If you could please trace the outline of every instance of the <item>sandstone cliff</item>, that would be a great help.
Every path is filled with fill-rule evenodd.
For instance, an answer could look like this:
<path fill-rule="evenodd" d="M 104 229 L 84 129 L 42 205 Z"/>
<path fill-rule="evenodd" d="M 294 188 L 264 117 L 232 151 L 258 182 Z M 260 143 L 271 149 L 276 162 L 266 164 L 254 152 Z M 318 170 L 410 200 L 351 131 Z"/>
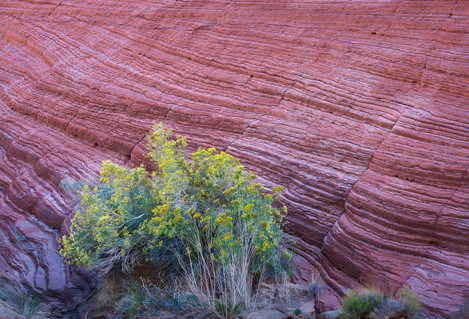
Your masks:
<path fill-rule="evenodd" d="M 437 319 L 461 308 L 469 296 L 469 138 L 469 3 L 465 1 L 275 1 L 148 1 L 107 0 L 63 1 L 3 0 L 0 4 L 0 242 L 0 270 L 7 270 L 33 287 L 67 299 L 85 294 L 92 288 L 85 273 L 69 270 L 58 254 L 58 237 L 67 230 L 72 211 L 58 187 L 66 176 L 78 177 L 88 170 L 97 171 L 102 160 L 109 159 L 132 166 L 144 160 L 145 134 L 157 120 L 187 137 L 191 148 L 213 145 L 240 158 L 246 166 L 258 172 L 262 182 L 285 185 L 284 199 L 290 210 L 290 232 L 298 237 L 300 255 L 320 270 L 328 285 L 341 295 L 348 288 L 362 284 L 379 285 L 392 292 L 407 283 L 422 296 L 427 313 Z"/>

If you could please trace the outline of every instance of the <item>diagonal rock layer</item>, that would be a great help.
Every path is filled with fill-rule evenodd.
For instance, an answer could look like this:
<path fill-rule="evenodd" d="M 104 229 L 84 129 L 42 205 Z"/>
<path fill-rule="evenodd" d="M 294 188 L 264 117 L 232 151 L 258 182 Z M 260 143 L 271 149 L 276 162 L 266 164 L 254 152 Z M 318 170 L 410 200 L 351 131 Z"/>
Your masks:
<path fill-rule="evenodd" d="M 59 255 L 59 237 L 68 231 L 72 209 L 60 186 L 64 179 L 96 173 L 105 158 L 131 167 L 145 160 L 145 134 L 156 120 L 187 137 L 191 148 L 213 146 L 239 157 L 247 167 L 257 172 L 262 183 L 285 185 L 284 200 L 289 208 L 289 232 L 298 238 L 298 253 L 319 271 L 329 287 L 341 296 L 351 287 L 375 285 L 392 293 L 407 284 L 422 297 L 425 311 L 435 318 L 445 318 L 462 308 L 469 295 L 469 96 L 469 3 L 465 1 L 359 1 L 227 1 L 205 0 L 184 1 L 68 0 L 61 1 L 3 0 L 0 4 L 0 240 L 0 270 L 10 272 L 31 287 L 67 301 L 80 299 L 93 289 L 88 273 L 67 267 Z M 333 298 L 325 302 L 327 307 L 338 304 Z"/>

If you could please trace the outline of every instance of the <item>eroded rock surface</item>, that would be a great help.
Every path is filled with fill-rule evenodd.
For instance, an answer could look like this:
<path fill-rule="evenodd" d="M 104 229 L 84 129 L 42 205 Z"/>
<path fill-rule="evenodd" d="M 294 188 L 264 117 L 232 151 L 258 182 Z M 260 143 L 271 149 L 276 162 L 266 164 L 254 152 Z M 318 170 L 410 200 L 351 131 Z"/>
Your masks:
<path fill-rule="evenodd" d="M 0 269 L 13 272 L 32 286 L 50 293 L 66 290 L 72 295 L 87 292 L 89 282 L 66 267 L 57 253 L 59 235 L 66 232 L 71 210 L 58 188 L 65 176 L 79 177 L 87 169 L 96 172 L 103 158 L 134 166 L 144 160 L 145 134 L 157 120 L 187 137 L 191 148 L 213 145 L 240 158 L 246 166 L 258 172 L 261 182 L 285 185 L 284 199 L 290 210 L 290 232 L 298 238 L 300 255 L 318 268 L 329 286 L 342 295 L 347 288 L 365 284 L 382 286 L 392 292 L 407 284 L 420 294 L 427 312 L 437 318 L 460 309 L 469 297 L 469 114 L 467 102 L 469 97 L 469 3 L 465 1 L 214 1 L 29 1 L 3 0 L 0 4 L 0 227 L 1 242 Z"/>

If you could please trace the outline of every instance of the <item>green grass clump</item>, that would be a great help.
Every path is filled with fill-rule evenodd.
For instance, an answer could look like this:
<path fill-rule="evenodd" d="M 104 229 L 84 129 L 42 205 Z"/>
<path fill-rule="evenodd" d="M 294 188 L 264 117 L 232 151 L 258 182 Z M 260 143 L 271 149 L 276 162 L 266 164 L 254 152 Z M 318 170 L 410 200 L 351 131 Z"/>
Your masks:
<path fill-rule="evenodd" d="M 341 308 L 340 313 L 341 318 L 348 319 L 360 319 L 367 315 L 372 310 L 383 302 L 384 296 L 380 292 L 372 291 L 368 291 L 360 292 L 352 288 L 343 300 Z"/>
<path fill-rule="evenodd" d="M 45 302 L 44 297 L 38 294 L 27 291 L 27 292 L 20 293 L 13 297 L 12 304 L 16 311 L 23 316 L 29 319 L 40 319 L 52 318 L 52 314 L 50 311 L 50 306 Z"/>
<path fill-rule="evenodd" d="M 120 319 L 146 318 L 156 316 L 162 311 L 169 311 L 173 313 L 179 313 L 198 308 L 197 297 L 178 290 L 178 285 L 170 288 L 167 287 L 163 288 L 159 287 L 150 281 L 145 281 L 137 282 L 131 278 L 127 285 L 128 287 L 119 293 L 117 297 L 114 301 L 114 311 L 111 318 Z"/>
<path fill-rule="evenodd" d="M 399 290 L 397 294 L 399 300 L 405 305 L 406 305 L 410 314 L 416 314 L 420 311 L 421 305 L 420 301 L 420 297 L 413 292 L 409 286 L 406 286 Z"/>
<path fill-rule="evenodd" d="M 394 298 L 385 296 L 378 290 L 373 290 L 367 289 L 359 291 L 355 290 L 351 290 L 343 300 L 340 310 L 340 316 L 344 319 L 358 319 L 367 318 L 367 315 L 373 312 L 375 317 L 376 316 L 380 318 L 390 317 L 398 317 L 413 318 L 419 315 L 420 307 L 420 300 L 419 296 L 412 292 L 409 286 L 406 286 L 397 292 Z"/>

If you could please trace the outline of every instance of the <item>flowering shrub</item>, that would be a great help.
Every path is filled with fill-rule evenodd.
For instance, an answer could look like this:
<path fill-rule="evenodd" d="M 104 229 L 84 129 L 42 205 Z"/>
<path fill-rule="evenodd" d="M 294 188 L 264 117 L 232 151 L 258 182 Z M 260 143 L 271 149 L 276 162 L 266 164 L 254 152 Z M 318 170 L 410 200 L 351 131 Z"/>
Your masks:
<path fill-rule="evenodd" d="M 198 150 L 189 157 L 186 151 L 186 140 L 180 136 L 173 138 L 171 130 L 165 130 L 161 124 L 156 124 L 149 136 L 148 155 L 157 165 L 157 170 L 150 175 L 143 166 L 130 170 L 108 162 L 103 163 L 100 184 L 92 189 L 85 185 L 82 194 L 82 204 L 72 221 L 71 235 L 62 239 L 63 247 L 61 252 L 70 262 L 107 272 L 119 266 L 124 272 L 131 272 L 136 265 L 145 261 L 152 261 L 155 250 L 165 249 L 176 257 L 185 276 L 187 287 L 203 301 L 224 317 L 231 317 L 242 307 L 252 307 L 253 279 L 261 281 L 267 268 L 282 272 L 285 268 L 281 261 L 291 259 L 291 254 L 282 247 L 283 233 L 281 229 L 286 208 L 279 210 L 273 204 L 280 199 L 282 187 L 277 187 L 267 192 L 255 180 L 255 174 L 246 171 L 236 158 L 224 152 L 218 152 L 214 148 Z"/>

